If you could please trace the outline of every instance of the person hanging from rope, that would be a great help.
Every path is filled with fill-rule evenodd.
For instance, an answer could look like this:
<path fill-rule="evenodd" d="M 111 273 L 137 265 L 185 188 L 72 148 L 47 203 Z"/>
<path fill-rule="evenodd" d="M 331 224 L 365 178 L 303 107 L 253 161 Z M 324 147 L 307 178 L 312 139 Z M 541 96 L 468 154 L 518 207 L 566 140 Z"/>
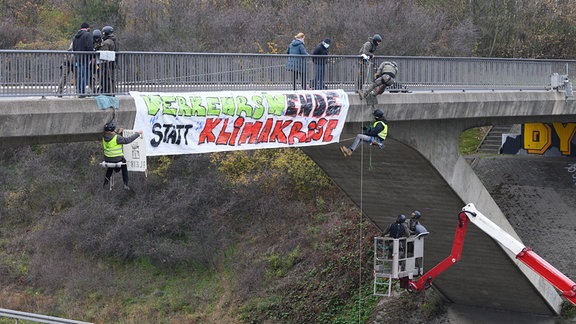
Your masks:
<path fill-rule="evenodd" d="M 138 138 L 144 132 L 140 129 L 134 134 L 129 137 L 122 137 L 123 128 L 119 128 L 116 132 L 116 126 L 114 122 L 105 123 L 102 141 L 104 152 L 104 162 L 108 164 L 116 164 L 112 167 L 108 166 L 105 176 L 103 187 L 106 189 L 110 184 L 110 180 L 113 172 L 119 172 L 121 169 L 125 190 L 130 190 L 128 183 L 128 171 L 125 159 L 123 153 L 122 145 L 131 143 Z"/>
<path fill-rule="evenodd" d="M 359 91 L 359 97 L 361 100 L 369 95 L 374 97 L 384 92 L 386 88 L 391 86 L 396 83 L 395 79 L 398 72 L 398 66 L 396 62 L 385 61 L 379 65 L 375 76 L 375 80 L 371 84 L 365 91 Z"/>
<path fill-rule="evenodd" d="M 387 136 L 388 130 L 387 120 L 384 116 L 384 112 L 380 109 L 376 109 L 373 113 L 375 120 L 371 127 L 363 127 L 363 134 L 357 134 L 355 140 L 349 148 L 343 145 L 339 147 L 345 158 L 346 157 L 351 156 L 354 150 L 359 146 L 361 142 L 367 142 L 373 145 L 378 145 L 382 150 L 384 147 L 384 142 Z"/>

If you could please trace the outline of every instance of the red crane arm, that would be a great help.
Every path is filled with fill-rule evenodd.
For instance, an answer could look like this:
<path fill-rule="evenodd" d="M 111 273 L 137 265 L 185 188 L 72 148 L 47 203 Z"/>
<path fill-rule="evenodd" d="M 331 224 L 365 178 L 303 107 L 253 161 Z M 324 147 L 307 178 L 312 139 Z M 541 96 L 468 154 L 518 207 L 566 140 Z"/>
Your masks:
<path fill-rule="evenodd" d="M 458 214 L 458 222 L 450 255 L 434 267 L 425 273 L 416 281 L 408 280 L 408 283 L 401 283 L 401 287 L 404 287 L 411 291 L 420 291 L 426 288 L 430 287 L 431 282 L 440 274 L 461 259 L 461 256 L 468 224 L 469 220 L 464 211 L 463 211 Z"/>
<path fill-rule="evenodd" d="M 543 259 L 529 248 L 524 248 L 516 257 L 534 271 L 544 278 L 559 290 L 560 290 L 563 296 L 576 305 L 576 283 L 567 277 L 562 273 Z"/>
<path fill-rule="evenodd" d="M 401 286 L 411 291 L 420 291 L 429 287 L 431 283 L 437 276 L 455 263 L 460 260 L 465 236 L 468 223 L 472 222 L 479 228 L 494 239 L 501 245 L 509 250 L 516 255 L 516 258 L 522 262 L 551 284 L 562 293 L 562 295 L 576 306 L 576 283 L 555 268 L 530 249 L 523 245 L 520 241 L 513 237 L 477 210 L 473 204 L 467 204 L 458 215 L 458 224 L 452 249 L 450 256 L 445 259 L 420 277 L 417 281 L 407 278 L 401 278 Z"/>

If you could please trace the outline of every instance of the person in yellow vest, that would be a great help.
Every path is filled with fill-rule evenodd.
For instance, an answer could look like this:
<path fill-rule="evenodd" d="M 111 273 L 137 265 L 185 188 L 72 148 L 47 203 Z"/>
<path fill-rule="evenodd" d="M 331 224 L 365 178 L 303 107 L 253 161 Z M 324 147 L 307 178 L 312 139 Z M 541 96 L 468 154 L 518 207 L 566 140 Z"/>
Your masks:
<path fill-rule="evenodd" d="M 111 177 L 114 172 L 119 172 L 121 169 L 125 190 L 130 190 L 128 183 L 128 172 L 125 159 L 123 153 L 122 145 L 131 143 L 139 137 L 144 132 L 138 129 L 137 133 L 129 137 L 122 137 L 123 128 L 117 130 L 114 122 L 105 123 L 102 141 L 104 152 L 104 161 L 107 163 L 116 163 L 116 166 L 107 168 L 103 186 L 105 189 L 109 186 Z"/>
<path fill-rule="evenodd" d="M 340 146 L 341 151 L 345 157 L 351 156 L 361 142 L 367 142 L 373 145 L 378 145 L 382 150 L 384 147 L 384 140 L 386 139 L 388 131 L 387 121 L 384 116 L 384 112 L 380 109 L 376 109 L 373 113 L 375 120 L 371 127 L 364 127 L 364 132 L 361 134 L 357 134 L 354 141 L 350 147 Z"/>

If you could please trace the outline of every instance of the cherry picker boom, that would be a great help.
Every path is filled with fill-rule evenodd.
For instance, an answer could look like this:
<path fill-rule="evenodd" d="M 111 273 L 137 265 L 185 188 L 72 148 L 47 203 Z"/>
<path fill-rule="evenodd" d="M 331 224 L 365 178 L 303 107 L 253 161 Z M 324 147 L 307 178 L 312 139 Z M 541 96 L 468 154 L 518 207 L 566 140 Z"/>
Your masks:
<path fill-rule="evenodd" d="M 465 236 L 468 223 L 471 222 L 506 248 L 515 254 L 517 259 L 522 262 L 546 280 L 562 293 L 563 296 L 576 306 L 576 283 L 570 279 L 539 256 L 529 248 L 504 231 L 475 208 L 474 204 L 468 203 L 458 215 L 458 223 L 452 248 L 451 254 L 437 265 L 421 276 L 418 280 L 414 280 L 409 276 L 400 278 L 400 286 L 410 291 L 421 291 L 430 287 L 433 280 L 441 273 L 460 260 Z"/>

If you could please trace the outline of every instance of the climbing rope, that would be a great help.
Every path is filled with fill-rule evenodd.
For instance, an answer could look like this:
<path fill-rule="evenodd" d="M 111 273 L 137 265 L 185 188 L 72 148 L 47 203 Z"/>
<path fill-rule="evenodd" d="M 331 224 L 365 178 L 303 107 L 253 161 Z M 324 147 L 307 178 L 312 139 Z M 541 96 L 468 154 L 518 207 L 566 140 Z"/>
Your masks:
<path fill-rule="evenodd" d="M 361 166 L 360 167 L 361 172 L 360 177 L 360 203 L 359 226 L 359 245 L 358 249 L 359 257 L 359 273 L 358 292 L 359 296 L 358 301 L 358 323 L 361 323 L 362 313 L 363 294 L 362 293 L 362 259 L 363 251 L 362 247 L 363 239 L 363 205 L 364 163 L 364 143 L 360 147 L 360 151 L 361 155 L 360 162 Z M 368 171 L 373 171 L 372 156 L 372 145 L 373 144 L 369 143 L 369 162 Z M 365 103 L 369 111 L 370 117 L 373 113 L 373 106 Z M 371 127 L 371 122 L 369 122 L 367 127 Z"/>
<path fill-rule="evenodd" d="M 359 225 L 359 245 L 358 249 L 359 257 L 359 273 L 358 292 L 359 296 L 358 301 L 358 323 L 361 323 L 362 309 L 362 300 L 363 302 L 362 293 L 362 249 L 363 233 L 362 229 L 363 215 L 363 178 L 364 172 L 363 163 L 364 156 L 363 152 L 364 148 L 364 145 L 361 145 L 360 151 L 361 155 L 360 164 L 361 162 L 360 189 L 360 202 Z"/>

